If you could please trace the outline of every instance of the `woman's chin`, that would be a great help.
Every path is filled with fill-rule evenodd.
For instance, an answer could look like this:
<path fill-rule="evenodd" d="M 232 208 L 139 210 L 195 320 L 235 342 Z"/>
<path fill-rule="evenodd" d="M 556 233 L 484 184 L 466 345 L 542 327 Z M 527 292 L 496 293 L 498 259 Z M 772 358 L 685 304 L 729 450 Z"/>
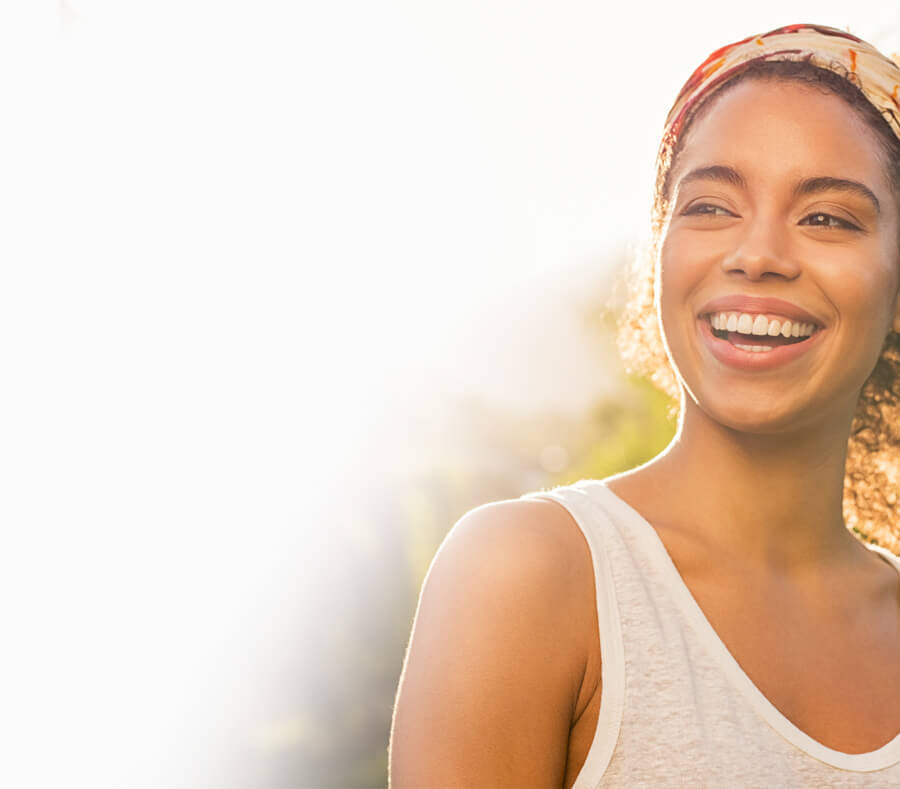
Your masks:
<path fill-rule="evenodd" d="M 744 396 L 716 397 L 694 396 L 689 392 L 685 396 L 685 408 L 696 410 L 702 418 L 734 431 L 763 435 L 773 435 L 781 433 L 794 433 L 812 425 L 816 420 L 807 408 L 794 407 L 782 397 L 776 402 L 771 398 Z"/>

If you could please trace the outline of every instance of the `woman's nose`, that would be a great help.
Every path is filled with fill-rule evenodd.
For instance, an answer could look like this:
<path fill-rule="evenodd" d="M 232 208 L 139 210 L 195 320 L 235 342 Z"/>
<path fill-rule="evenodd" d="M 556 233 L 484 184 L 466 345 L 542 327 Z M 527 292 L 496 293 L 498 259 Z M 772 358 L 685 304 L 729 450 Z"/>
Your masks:
<path fill-rule="evenodd" d="M 792 279 L 799 275 L 800 267 L 789 253 L 784 230 L 778 227 L 778 223 L 761 217 L 746 224 L 746 231 L 739 240 L 738 244 L 722 260 L 722 270 L 730 274 L 740 273 L 752 280 L 760 280 L 768 276 Z"/>

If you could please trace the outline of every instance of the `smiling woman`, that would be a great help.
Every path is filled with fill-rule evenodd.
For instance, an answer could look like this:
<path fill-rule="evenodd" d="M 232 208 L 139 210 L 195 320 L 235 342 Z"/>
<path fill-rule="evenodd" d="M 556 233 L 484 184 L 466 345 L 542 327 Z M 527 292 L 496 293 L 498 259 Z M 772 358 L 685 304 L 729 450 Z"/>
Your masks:
<path fill-rule="evenodd" d="M 627 356 L 680 398 L 678 434 L 664 453 L 636 470 L 478 507 L 456 524 L 432 565 L 423 590 L 395 711 L 391 761 L 394 786 L 900 786 L 900 560 L 884 548 L 855 539 L 847 527 L 895 535 L 900 436 L 896 432 L 900 370 L 900 68 L 862 41 L 832 28 L 796 24 L 719 49 L 690 77 L 670 114 L 659 155 L 653 253 L 622 331 Z"/>

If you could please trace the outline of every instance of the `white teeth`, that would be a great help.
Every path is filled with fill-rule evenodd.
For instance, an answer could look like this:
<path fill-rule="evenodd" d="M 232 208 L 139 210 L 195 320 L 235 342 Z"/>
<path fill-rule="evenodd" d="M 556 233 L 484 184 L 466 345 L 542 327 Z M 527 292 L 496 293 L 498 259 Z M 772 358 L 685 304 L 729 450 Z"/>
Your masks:
<path fill-rule="evenodd" d="M 770 318 L 763 314 L 755 314 L 731 312 L 722 312 L 709 315 L 710 324 L 715 329 L 720 331 L 725 330 L 747 335 L 768 336 L 774 337 L 780 334 L 786 338 L 791 337 L 805 337 L 814 333 L 816 329 L 815 324 L 776 318 Z"/>
<path fill-rule="evenodd" d="M 735 347 L 739 348 L 745 351 L 754 352 L 769 352 L 773 350 L 775 346 L 769 346 L 747 345 L 735 343 Z"/>

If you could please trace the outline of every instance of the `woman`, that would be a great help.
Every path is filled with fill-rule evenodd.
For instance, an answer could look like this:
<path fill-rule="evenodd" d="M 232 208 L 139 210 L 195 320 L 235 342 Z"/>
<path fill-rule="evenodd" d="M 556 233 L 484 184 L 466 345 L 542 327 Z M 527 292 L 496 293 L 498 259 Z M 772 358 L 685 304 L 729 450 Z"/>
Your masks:
<path fill-rule="evenodd" d="M 654 273 L 624 331 L 637 363 L 670 365 L 681 403 L 677 436 L 663 454 L 632 472 L 483 506 L 465 515 L 443 545 L 425 583 L 397 701 L 391 755 L 393 786 L 767 786 L 900 786 L 900 563 L 889 551 L 853 538 L 845 522 L 867 530 L 895 528 L 899 437 L 895 418 L 900 385 L 900 68 L 854 36 L 828 28 L 797 24 L 717 50 L 689 79 L 670 114 L 658 161 Z M 654 356 L 652 337 L 658 322 L 666 354 Z"/>

